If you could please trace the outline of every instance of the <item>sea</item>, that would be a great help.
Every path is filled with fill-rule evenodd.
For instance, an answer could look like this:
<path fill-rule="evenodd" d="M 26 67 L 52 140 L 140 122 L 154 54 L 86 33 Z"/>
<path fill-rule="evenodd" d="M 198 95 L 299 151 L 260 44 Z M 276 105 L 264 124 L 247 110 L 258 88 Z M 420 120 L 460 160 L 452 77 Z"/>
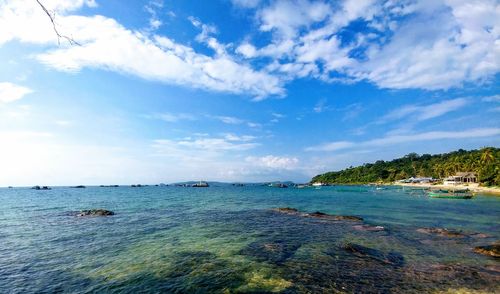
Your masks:
<path fill-rule="evenodd" d="M 493 244 L 500 239 L 500 197 L 479 195 L 467 200 L 429 198 L 424 190 L 390 186 L 379 189 L 368 186 L 338 186 L 310 188 L 278 188 L 261 185 L 240 186 L 213 184 L 207 188 L 164 186 L 128 187 L 88 187 L 81 189 L 54 186 L 51 190 L 33 190 L 29 188 L 0 188 L 0 293 L 458 293 L 500 293 L 500 259 L 476 253 L 474 247 Z M 112 216 L 78 216 L 78 212 L 86 209 L 106 209 L 115 212 Z M 317 211 L 331 215 L 360 217 L 364 220 L 312 217 L 308 214 Z M 279 207 L 295 208 L 297 212 L 286 213 L 277 211 Z"/>

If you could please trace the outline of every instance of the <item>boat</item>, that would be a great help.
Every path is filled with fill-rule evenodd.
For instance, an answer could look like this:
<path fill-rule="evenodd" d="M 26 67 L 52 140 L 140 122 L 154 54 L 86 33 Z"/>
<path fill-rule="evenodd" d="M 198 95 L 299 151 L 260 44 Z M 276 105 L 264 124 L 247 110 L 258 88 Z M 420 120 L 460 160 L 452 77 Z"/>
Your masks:
<path fill-rule="evenodd" d="M 431 198 L 440 198 L 459 199 L 469 199 L 473 197 L 473 193 L 468 189 L 444 190 L 446 189 L 438 189 L 436 190 L 432 190 L 428 192 L 428 196 Z"/>
<path fill-rule="evenodd" d="M 209 187 L 209 184 L 206 182 L 200 181 L 200 182 L 193 184 L 192 187 Z"/>
<path fill-rule="evenodd" d="M 282 188 L 288 188 L 288 185 L 283 183 L 271 183 L 267 185 L 269 186 L 267 187 Z"/>

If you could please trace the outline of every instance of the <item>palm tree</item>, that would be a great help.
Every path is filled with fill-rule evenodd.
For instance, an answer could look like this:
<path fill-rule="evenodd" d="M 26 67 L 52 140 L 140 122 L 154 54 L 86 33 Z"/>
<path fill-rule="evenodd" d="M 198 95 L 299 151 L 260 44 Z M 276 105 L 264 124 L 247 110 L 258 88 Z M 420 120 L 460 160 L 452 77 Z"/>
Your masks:
<path fill-rule="evenodd" d="M 481 157 L 480 159 L 482 164 L 486 165 L 494 161 L 495 159 L 495 158 L 491 149 L 486 147 L 482 149 Z"/>

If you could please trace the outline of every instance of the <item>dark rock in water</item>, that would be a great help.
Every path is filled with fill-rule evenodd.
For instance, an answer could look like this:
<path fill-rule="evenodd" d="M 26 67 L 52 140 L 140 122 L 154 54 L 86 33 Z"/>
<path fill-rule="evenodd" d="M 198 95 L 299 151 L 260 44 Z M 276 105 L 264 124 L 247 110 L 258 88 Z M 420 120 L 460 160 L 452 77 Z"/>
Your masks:
<path fill-rule="evenodd" d="M 363 257 L 374 259 L 383 263 L 396 266 L 402 266 L 404 263 L 404 259 L 402 255 L 398 253 L 393 252 L 385 253 L 379 250 L 352 243 L 348 243 L 343 246 L 343 249 L 354 254 L 359 257 Z"/>
<path fill-rule="evenodd" d="M 308 216 L 315 217 L 325 217 L 329 216 L 328 214 L 321 212 L 317 211 L 312 213 L 307 214 Z"/>
<path fill-rule="evenodd" d="M 298 210 L 294 208 L 286 207 L 282 207 L 280 208 L 276 208 L 272 210 L 282 213 L 289 214 L 299 214 Z"/>
<path fill-rule="evenodd" d="M 45 186 L 41 187 L 37 185 L 38 186 L 34 186 L 30 189 L 39 190 L 51 190 L 51 188 L 47 186 Z"/>
<path fill-rule="evenodd" d="M 417 229 L 417 232 L 428 234 L 438 235 L 440 236 L 456 238 L 462 238 L 467 236 L 463 233 L 458 231 L 450 230 L 443 228 L 419 228 L 421 229 Z"/>
<path fill-rule="evenodd" d="M 490 237 L 489 235 L 482 233 L 474 233 L 470 235 L 470 237 L 477 238 L 486 238 Z"/>
<path fill-rule="evenodd" d="M 73 186 L 69 188 L 80 188 L 78 189 L 87 188 L 83 185 L 79 185 L 77 186 Z"/>
<path fill-rule="evenodd" d="M 343 221 L 363 221 L 363 218 L 356 216 L 333 215 L 327 214 L 319 211 L 311 213 L 300 213 L 297 209 L 288 207 L 280 207 L 282 208 L 278 208 L 272 209 L 275 211 L 286 214 L 297 215 L 313 218 L 326 220 Z"/>
<path fill-rule="evenodd" d="M 377 232 L 378 231 L 383 231 L 386 229 L 382 226 L 375 226 L 364 224 L 362 225 L 356 225 L 352 227 L 356 230 L 363 231 Z"/>
<path fill-rule="evenodd" d="M 491 245 L 482 246 L 478 246 L 474 248 L 474 252 L 485 255 L 497 258 L 500 258 L 500 242 L 497 242 Z"/>
<path fill-rule="evenodd" d="M 363 218 L 356 216 L 351 216 L 335 215 L 331 215 L 321 212 L 317 211 L 317 212 L 305 214 L 305 216 L 314 218 L 331 220 L 344 221 L 363 221 Z"/>
<path fill-rule="evenodd" d="M 90 210 L 83 210 L 76 216 L 110 216 L 116 214 L 112 211 L 111 211 L 103 209 L 94 209 Z"/>
<path fill-rule="evenodd" d="M 264 261 L 269 262 L 276 264 L 281 264 L 286 261 L 293 256 L 300 246 L 301 246 L 299 242 L 292 242 L 284 240 L 271 240 L 268 242 L 254 242 L 250 244 L 246 247 L 240 251 L 240 254 L 254 257 L 255 258 L 260 261 Z"/>

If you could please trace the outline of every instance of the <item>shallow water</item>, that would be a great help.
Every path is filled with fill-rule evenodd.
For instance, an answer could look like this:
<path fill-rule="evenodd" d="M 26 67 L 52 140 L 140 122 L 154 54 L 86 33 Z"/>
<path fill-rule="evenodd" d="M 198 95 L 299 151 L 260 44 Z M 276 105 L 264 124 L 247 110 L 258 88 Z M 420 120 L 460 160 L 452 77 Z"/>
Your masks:
<path fill-rule="evenodd" d="M 421 191 L 390 187 L 382 191 L 363 186 L 346 186 L 298 189 L 283 189 L 257 186 L 235 187 L 213 187 L 207 188 L 155 187 L 132 188 L 128 187 L 111 188 L 91 187 L 84 189 L 57 188 L 47 191 L 37 191 L 24 188 L 0 189 L 0 293 L 52 292 L 120 292 L 229 293 L 233 292 L 340 293 L 416 293 L 442 291 L 499 291 L 500 271 L 498 260 L 473 253 L 472 247 L 492 243 L 500 239 L 500 198 L 480 195 L 470 200 L 430 199 Z M 305 212 L 319 211 L 339 215 L 354 215 L 363 217 L 363 224 L 384 226 L 384 231 L 364 231 L 354 229 L 359 223 L 348 221 L 330 221 L 280 213 L 270 210 L 277 207 L 293 207 Z M 483 233 L 489 236 L 452 238 L 416 232 L 421 227 L 436 227 L 460 230 L 466 234 Z M 75 217 L 74 210 L 101 208 L 112 210 L 117 214 L 109 217 Z M 349 249 L 351 245 L 362 249 L 361 253 Z"/>

